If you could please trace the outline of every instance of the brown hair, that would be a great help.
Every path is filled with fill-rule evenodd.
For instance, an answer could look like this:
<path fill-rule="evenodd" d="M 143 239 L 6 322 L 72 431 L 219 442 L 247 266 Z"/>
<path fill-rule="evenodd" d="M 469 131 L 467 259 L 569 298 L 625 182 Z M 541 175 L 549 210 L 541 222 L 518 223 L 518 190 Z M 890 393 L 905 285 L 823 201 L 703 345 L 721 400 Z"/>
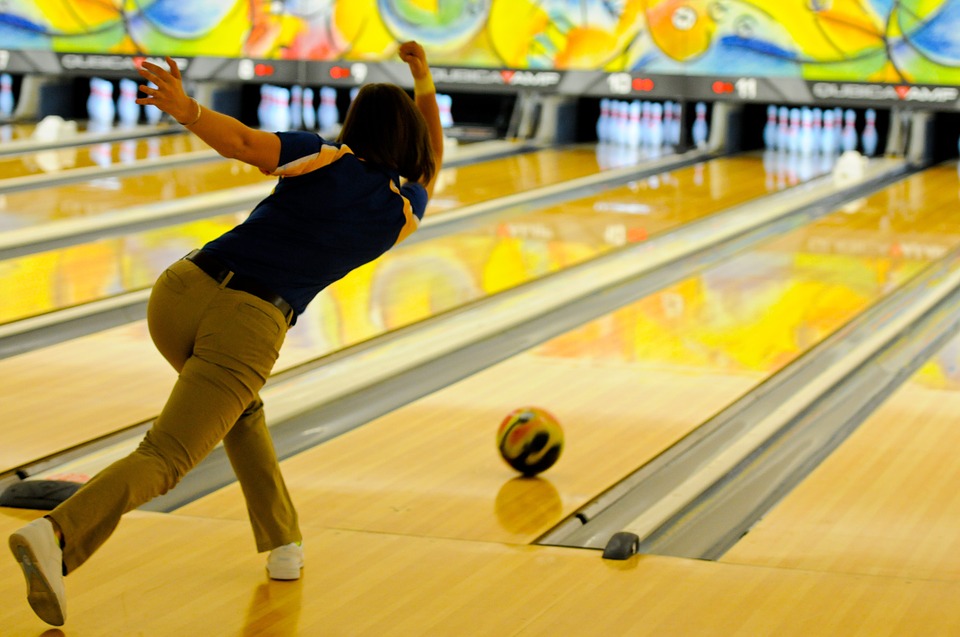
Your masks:
<path fill-rule="evenodd" d="M 359 90 L 348 111 L 337 141 L 346 144 L 359 158 L 395 171 L 406 179 L 426 184 L 432 179 L 435 171 L 435 160 L 425 119 L 413 100 L 401 87 L 387 83 L 366 84 Z"/>

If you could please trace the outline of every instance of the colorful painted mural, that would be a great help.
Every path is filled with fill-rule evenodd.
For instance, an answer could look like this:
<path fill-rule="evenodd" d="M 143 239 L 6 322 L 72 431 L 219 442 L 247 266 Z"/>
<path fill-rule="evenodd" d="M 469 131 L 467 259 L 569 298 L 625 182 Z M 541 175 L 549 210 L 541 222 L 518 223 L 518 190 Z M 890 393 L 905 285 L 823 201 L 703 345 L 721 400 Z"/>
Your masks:
<path fill-rule="evenodd" d="M 284 59 L 377 61 L 393 58 L 397 41 L 416 39 L 426 45 L 434 64 L 526 69 L 575 69 L 701 75 L 745 74 L 827 80 L 960 84 L 960 2 L 953 0 L 460 0 L 208 0 L 202 3 L 177 0 L 6 0 L 0 4 L 0 40 L 5 48 L 78 52 Z"/>

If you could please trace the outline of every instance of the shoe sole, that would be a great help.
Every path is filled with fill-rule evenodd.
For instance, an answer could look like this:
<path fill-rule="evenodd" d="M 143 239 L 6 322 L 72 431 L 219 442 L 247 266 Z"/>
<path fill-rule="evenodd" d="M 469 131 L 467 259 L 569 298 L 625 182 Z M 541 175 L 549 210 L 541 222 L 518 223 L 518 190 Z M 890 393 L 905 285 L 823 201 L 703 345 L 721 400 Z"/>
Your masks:
<path fill-rule="evenodd" d="M 32 547 L 24 537 L 14 534 L 9 539 L 9 546 L 15 558 L 18 562 L 23 572 L 27 585 L 27 596 L 28 602 L 38 616 L 47 623 L 54 626 L 62 626 L 64 622 L 64 615 L 57 596 L 49 582 L 38 566 L 38 561 Z"/>
<path fill-rule="evenodd" d="M 274 569 L 272 572 L 269 568 L 267 569 L 270 579 L 282 581 L 291 581 L 300 579 L 302 566 L 301 566 L 294 570 L 293 569 L 287 570 Z"/>

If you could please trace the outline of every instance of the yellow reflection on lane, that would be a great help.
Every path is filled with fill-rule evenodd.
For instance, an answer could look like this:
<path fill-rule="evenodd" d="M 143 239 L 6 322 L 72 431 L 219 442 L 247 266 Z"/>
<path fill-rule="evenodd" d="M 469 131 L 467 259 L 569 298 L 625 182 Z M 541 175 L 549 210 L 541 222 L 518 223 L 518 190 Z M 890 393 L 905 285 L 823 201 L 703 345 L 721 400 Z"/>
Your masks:
<path fill-rule="evenodd" d="M 958 198 L 958 177 L 953 167 L 938 167 L 914 176 L 809 225 L 778 238 L 706 272 L 653 295 L 606 318 L 553 341 L 542 351 L 556 356 L 616 359 L 650 365 L 678 366 L 690 372 L 697 369 L 773 373 L 960 242 L 960 227 L 950 219 Z"/>
<path fill-rule="evenodd" d="M 458 234 L 401 246 L 322 293 L 316 304 L 324 310 L 307 312 L 298 331 L 323 334 L 324 347 L 342 347 L 537 278 L 715 212 L 766 193 L 770 187 L 766 180 L 743 178 L 763 168 L 756 157 L 722 159 L 632 182 L 601 194 L 560 204 L 491 225 L 486 224 Z M 167 264 L 238 223 L 244 215 L 239 213 L 183 225 L 109 239 L 0 262 L 0 283 L 11 293 L 0 306 L 0 324 L 149 286 Z M 527 165 L 527 170 L 517 180 L 530 184 L 548 174 L 557 177 L 558 167 L 589 165 L 579 149 L 560 161 L 555 150 L 506 159 L 508 166 Z M 491 195 L 484 185 L 474 189 L 469 181 L 447 186 L 448 196 L 462 192 L 462 199 Z"/>
<path fill-rule="evenodd" d="M 0 262 L 0 284 L 12 293 L 0 305 L 0 324 L 148 286 L 168 263 L 240 222 L 243 216 L 229 215 L 202 222 L 95 242 Z M 577 148 L 564 151 L 552 149 L 512 156 L 456 168 L 445 169 L 427 214 L 440 214 L 449 209 L 595 173 L 600 170 L 595 153 L 590 149 Z M 236 162 L 220 162 L 211 172 L 242 170 L 244 174 L 258 180 L 260 174 Z M 169 171 L 177 177 L 183 175 L 195 184 L 201 178 L 205 184 L 210 178 L 196 175 L 197 167 Z M 104 185 L 119 184 L 119 179 L 104 180 Z M 164 184 L 164 188 L 175 188 L 176 182 Z M 162 179 L 161 175 L 150 175 L 146 179 Z M 167 198 L 153 193 L 155 199 Z"/>

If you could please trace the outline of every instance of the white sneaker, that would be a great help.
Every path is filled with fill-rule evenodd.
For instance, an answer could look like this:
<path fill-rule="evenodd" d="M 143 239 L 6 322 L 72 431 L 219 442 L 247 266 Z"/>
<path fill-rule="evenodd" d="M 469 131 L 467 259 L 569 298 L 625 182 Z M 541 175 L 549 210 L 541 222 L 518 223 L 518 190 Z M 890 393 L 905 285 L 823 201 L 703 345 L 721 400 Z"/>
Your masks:
<path fill-rule="evenodd" d="M 27 585 L 27 598 L 30 605 L 38 616 L 49 625 L 61 626 L 65 623 L 66 613 L 66 602 L 62 566 L 62 552 L 51 522 L 46 518 L 39 518 L 12 534 L 9 539 L 9 545 L 23 572 Z"/>
<path fill-rule="evenodd" d="M 268 573 L 271 579 L 278 580 L 296 580 L 300 578 L 301 570 L 304 565 L 304 558 L 302 545 L 299 543 L 291 543 L 272 550 L 268 556 L 267 565 Z"/>

